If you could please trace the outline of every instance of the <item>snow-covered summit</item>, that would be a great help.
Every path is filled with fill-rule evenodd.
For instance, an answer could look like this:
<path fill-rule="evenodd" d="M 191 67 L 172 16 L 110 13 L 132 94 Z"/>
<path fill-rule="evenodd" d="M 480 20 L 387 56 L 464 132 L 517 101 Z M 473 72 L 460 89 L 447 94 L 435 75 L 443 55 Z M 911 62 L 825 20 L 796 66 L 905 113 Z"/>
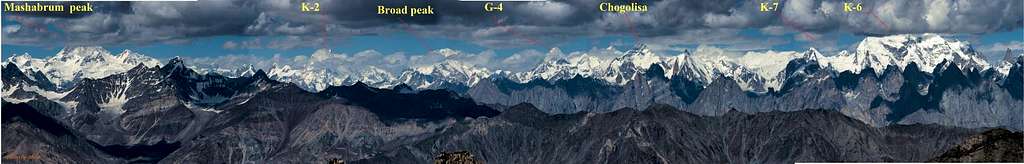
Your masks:
<path fill-rule="evenodd" d="M 919 35 L 909 34 L 880 37 L 867 37 L 858 44 L 854 52 L 841 52 L 837 55 L 830 58 L 830 62 L 837 71 L 845 71 L 858 72 L 864 68 L 868 67 L 872 68 L 879 73 L 888 66 L 897 66 L 902 69 L 908 64 L 913 62 L 922 68 L 922 71 L 931 72 L 936 66 L 944 61 L 949 61 L 956 64 L 962 68 L 968 68 L 983 69 L 990 66 L 977 51 L 966 42 L 946 39 L 939 35 L 935 34 L 921 34 Z"/>
<path fill-rule="evenodd" d="M 167 69 L 172 70 L 167 72 L 174 72 L 178 70 L 183 70 L 187 67 L 184 62 L 182 58 L 178 56 L 176 56 L 169 60 L 168 61 L 168 62 L 164 68 L 165 69 Z"/>
<path fill-rule="evenodd" d="M 618 84 L 620 85 L 625 84 L 636 75 L 644 72 L 653 64 L 658 64 L 662 62 L 662 58 L 657 55 L 644 44 L 639 44 L 627 51 L 621 56 L 613 59 L 609 62 L 606 70 L 601 78 L 614 84 Z"/>
<path fill-rule="evenodd" d="M 295 84 L 309 91 L 319 91 L 325 89 L 329 86 L 334 85 L 343 85 L 347 74 L 343 74 L 330 69 L 323 69 L 319 68 L 302 66 L 294 67 L 290 65 L 274 65 L 267 73 L 268 77 L 276 80 Z"/>
<path fill-rule="evenodd" d="M 48 79 L 58 86 L 62 88 L 71 86 L 74 81 L 83 78 L 91 78 L 96 79 L 105 77 L 114 74 L 124 72 L 140 64 L 150 67 L 158 66 L 161 64 L 159 60 L 140 54 L 130 50 L 126 50 L 117 55 L 112 54 L 102 47 L 71 47 L 63 49 L 53 56 L 45 59 L 35 58 L 25 54 L 9 57 L 6 62 L 17 64 L 24 72 L 35 71 L 39 71 L 44 73 Z"/>
<path fill-rule="evenodd" d="M 730 77 L 747 91 L 764 91 L 769 87 L 778 88 L 784 81 L 779 75 L 793 59 L 817 62 L 822 69 L 838 72 L 847 71 L 858 72 L 866 68 L 872 68 L 879 73 L 889 66 L 895 66 L 901 69 L 911 62 L 917 63 L 922 71 L 931 72 L 942 61 L 954 63 L 963 69 L 974 68 L 979 70 L 989 68 L 989 64 L 966 42 L 948 39 L 936 34 L 865 37 L 854 50 L 842 51 L 837 54 L 824 54 L 813 47 L 803 51 L 752 51 L 741 54 L 711 47 L 700 46 L 695 52 L 687 51 L 674 55 L 658 54 L 645 45 L 639 44 L 626 51 L 619 51 L 610 46 L 604 51 L 575 52 L 564 55 L 559 48 L 552 48 L 539 65 L 530 70 L 519 72 L 489 69 L 485 66 L 469 64 L 460 60 L 460 51 L 453 49 L 438 49 L 429 53 L 444 56 L 442 61 L 422 66 L 401 68 L 369 65 L 357 67 L 329 62 L 333 60 L 348 58 L 343 54 L 331 54 L 330 50 L 317 50 L 309 59 L 289 64 L 261 64 L 264 68 L 258 68 L 252 64 L 231 66 L 216 65 L 196 66 L 186 66 L 179 57 L 169 60 L 165 69 L 190 68 L 199 72 L 214 72 L 231 77 L 251 76 L 259 69 L 265 70 L 268 77 L 279 81 L 292 83 L 311 91 L 318 91 L 333 85 L 349 85 L 360 82 L 377 87 L 388 87 L 403 83 L 417 89 L 457 86 L 471 86 L 490 77 L 507 77 L 514 81 L 525 82 L 536 79 L 555 81 L 579 76 L 603 80 L 611 84 L 624 85 L 649 70 L 652 65 L 663 67 L 666 78 L 681 78 L 707 85 L 719 77 Z M 64 49 L 50 58 L 36 59 L 26 54 L 9 57 L 6 62 L 17 64 L 24 72 L 40 71 L 58 86 L 68 87 L 78 78 L 99 78 L 125 71 L 140 64 L 150 67 L 162 65 L 158 60 L 127 50 L 115 55 L 100 47 L 75 47 Z M 1012 62 L 1003 62 L 994 66 L 999 73 L 1006 74 Z M 1008 52 L 1007 59 L 1016 59 L 1021 55 Z"/>
<path fill-rule="evenodd" d="M 998 65 L 997 65 L 993 68 L 998 72 L 1003 75 L 1005 75 L 1009 74 L 1010 69 L 1014 66 L 1015 63 L 1020 63 L 1024 62 L 1024 53 L 1018 53 L 1014 54 L 1012 50 L 1008 49 L 1007 50 L 1003 58 Z"/>
<path fill-rule="evenodd" d="M 238 76 L 243 77 L 250 77 L 256 74 L 257 69 L 251 64 L 246 64 L 245 66 L 236 71 L 237 73 L 238 71 Z"/>
<path fill-rule="evenodd" d="M 439 87 L 440 83 L 451 84 L 459 84 L 467 86 L 475 85 L 478 82 L 491 76 L 493 72 L 491 72 L 486 68 L 473 65 L 455 60 L 443 60 L 445 61 L 426 66 L 419 67 L 409 70 L 404 71 L 400 77 L 399 81 L 419 89 Z"/>
<path fill-rule="evenodd" d="M 564 58 L 551 58 L 547 59 L 539 65 L 530 71 L 520 72 L 514 75 L 517 81 L 526 82 L 536 79 L 553 80 L 558 80 L 571 78 L 577 75 L 584 77 L 592 77 L 604 71 L 603 69 L 606 68 L 608 61 L 602 60 L 597 57 L 585 53 L 581 53 Z"/>
<path fill-rule="evenodd" d="M 349 77 L 348 83 L 362 82 L 371 86 L 378 87 L 380 88 L 393 86 L 397 78 L 392 74 L 383 69 L 373 66 L 368 66 L 370 67 L 360 72 L 357 77 Z"/>

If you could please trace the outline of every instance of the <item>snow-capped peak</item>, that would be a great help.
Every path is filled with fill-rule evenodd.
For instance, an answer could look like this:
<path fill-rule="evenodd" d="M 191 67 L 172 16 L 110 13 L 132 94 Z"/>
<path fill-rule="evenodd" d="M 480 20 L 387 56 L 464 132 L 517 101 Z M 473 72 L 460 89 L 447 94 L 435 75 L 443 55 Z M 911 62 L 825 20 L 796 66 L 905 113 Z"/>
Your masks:
<path fill-rule="evenodd" d="M 266 74 L 271 78 L 279 81 L 292 83 L 310 91 L 320 91 L 332 85 L 343 85 L 348 77 L 348 75 L 336 72 L 332 69 L 325 69 L 308 66 L 303 66 L 301 65 L 294 68 L 290 65 L 280 65 L 274 64 Z"/>
<path fill-rule="evenodd" d="M 643 44 L 638 44 L 632 49 L 625 52 L 623 56 L 618 57 L 610 61 L 602 78 L 603 79 L 612 83 L 621 85 L 626 83 L 635 76 L 644 72 L 653 64 L 659 64 L 663 60 L 659 56 L 655 54 Z"/>
<path fill-rule="evenodd" d="M 732 77 L 744 90 L 760 90 L 763 85 L 764 77 L 760 77 L 750 69 L 738 62 L 739 59 L 733 57 L 733 55 L 727 54 L 724 50 L 712 47 L 701 46 L 692 54 L 687 53 L 674 57 L 670 57 L 667 61 L 667 70 L 680 77 L 705 84 L 709 84 L 718 77 Z"/>
<path fill-rule="evenodd" d="M 830 67 L 829 59 L 826 57 L 815 48 L 811 47 L 813 48 L 810 48 L 805 52 L 802 54 L 804 55 L 799 58 L 809 61 L 815 62 L 821 67 Z"/>
<path fill-rule="evenodd" d="M 182 58 L 178 56 L 176 56 L 171 59 L 170 59 L 165 67 L 165 68 L 173 70 L 171 71 L 172 73 L 173 71 L 174 70 L 178 70 L 181 69 L 186 68 L 186 67 Z"/>
<path fill-rule="evenodd" d="M 53 59 L 58 60 L 68 60 L 83 59 L 87 62 L 91 61 L 115 58 L 107 50 L 97 46 L 92 46 L 90 47 L 79 47 L 65 48 L 58 52 Z"/>
<path fill-rule="evenodd" d="M 238 70 L 239 73 L 237 74 L 241 77 L 249 77 L 255 75 L 256 71 L 255 67 L 251 64 L 246 64 L 246 66 L 241 68 L 242 69 Z"/>
<path fill-rule="evenodd" d="M 654 53 L 644 44 L 639 44 L 632 49 L 626 52 L 624 55 L 614 60 L 619 60 L 631 63 L 639 68 L 646 70 L 650 65 L 655 64 L 661 61 L 661 58 Z"/>
<path fill-rule="evenodd" d="M 1016 63 L 1024 62 L 1024 53 L 1022 53 L 1014 54 L 1012 50 L 1008 49 L 1007 50 L 1000 64 L 993 68 L 995 69 L 995 70 L 1003 75 L 1008 75 L 1010 70 L 1014 65 Z"/>
<path fill-rule="evenodd" d="M 453 84 L 458 84 L 468 86 L 474 85 L 481 80 L 488 78 L 492 74 L 488 69 L 454 60 L 446 60 L 432 65 L 424 66 L 403 72 L 401 77 L 399 78 L 401 82 L 415 87 L 419 89 L 428 88 L 440 87 L 440 85 Z"/>
<path fill-rule="evenodd" d="M 602 71 L 606 66 L 607 62 L 596 57 L 585 53 L 581 53 L 564 58 L 549 58 L 539 65 L 530 71 L 517 73 L 513 79 L 522 82 L 526 82 L 535 79 L 554 80 L 567 79 L 579 75 L 583 77 L 592 77 Z"/>
<path fill-rule="evenodd" d="M 684 78 L 701 82 L 707 84 L 716 78 L 724 76 L 735 78 L 745 89 L 754 90 L 763 90 L 766 77 L 774 77 L 790 59 L 795 58 L 799 53 L 786 53 L 786 55 L 750 55 L 746 58 L 737 58 L 726 54 L 724 50 L 708 47 L 699 49 L 697 54 L 691 54 L 688 49 L 679 55 L 665 57 L 657 55 L 643 44 L 639 44 L 631 49 L 621 53 L 622 55 L 609 60 L 603 60 L 597 57 L 584 53 L 575 54 L 565 58 L 549 58 L 532 70 L 513 74 L 514 80 L 525 82 L 533 79 L 556 80 L 568 79 L 577 75 L 601 79 L 613 84 L 624 85 L 639 75 L 645 73 L 653 64 L 662 67 L 665 72 L 665 77 L 672 78 L 676 75 Z M 760 64 L 764 58 L 780 58 L 771 62 L 781 65 L 778 68 L 758 65 L 749 68 L 738 61 Z M 817 59 L 822 57 L 815 50 L 814 54 Z M 753 71 L 760 71 L 766 73 L 757 73 Z"/>
<path fill-rule="evenodd" d="M 124 72 L 140 64 L 150 67 L 154 67 L 160 65 L 160 61 L 156 59 L 142 55 L 130 50 L 126 50 L 118 55 L 113 55 L 105 49 L 101 47 L 69 47 L 61 50 L 52 57 L 45 59 L 37 59 L 25 54 L 8 58 L 8 62 L 17 64 L 24 72 L 39 71 L 43 73 L 48 79 L 60 88 L 70 87 L 75 80 L 86 78 L 99 79 L 114 74 Z"/>
<path fill-rule="evenodd" d="M 1015 55 L 1011 49 L 1007 49 L 1002 60 L 1002 61 L 1007 62 L 1012 62 L 1017 60 L 1021 57 L 1020 56 L 1024 55 L 1024 53 L 1016 54 Z"/>
<path fill-rule="evenodd" d="M 369 66 L 368 68 L 360 72 L 358 79 L 358 82 L 362 82 L 375 87 L 387 87 L 392 85 L 396 78 L 395 79 L 394 75 L 380 68 L 373 66 Z"/>
<path fill-rule="evenodd" d="M 446 60 L 432 65 L 416 68 L 416 71 L 423 74 L 435 74 L 450 75 L 454 73 L 464 73 L 471 74 L 484 73 L 488 72 L 486 68 L 479 68 L 475 66 L 455 60 Z"/>
<path fill-rule="evenodd" d="M 880 37 L 867 37 L 859 43 L 854 52 L 840 52 L 840 54 L 831 58 L 830 61 L 837 71 L 848 71 L 857 72 L 866 67 L 870 67 L 879 73 L 888 66 L 897 66 L 902 69 L 908 64 L 912 62 L 916 63 L 921 67 L 922 71 L 930 72 L 939 64 L 944 61 L 949 61 L 963 68 L 973 68 L 980 69 L 987 68 L 989 64 L 968 43 L 955 40 L 948 40 L 937 34 L 905 34 Z"/>
<path fill-rule="evenodd" d="M 596 48 L 591 50 L 592 54 L 575 52 L 564 55 L 559 48 L 551 48 L 542 62 L 531 70 L 523 72 L 491 71 L 482 67 L 459 61 L 460 51 L 452 49 L 438 49 L 430 53 L 446 57 L 441 62 L 419 67 L 409 67 L 399 75 L 387 70 L 396 70 L 401 68 L 374 66 L 355 68 L 316 64 L 320 61 L 343 55 L 333 54 L 327 49 L 317 50 L 310 58 L 309 62 L 295 65 L 275 65 L 265 73 L 275 80 L 293 83 L 312 91 L 318 91 L 332 85 L 347 85 L 360 81 L 376 87 L 385 87 L 401 83 L 405 83 L 416 88 L 443 87 L 454 84 L 471 86 L 484 79 L 494 76 L 504 76 L 520 82 L 538 79 L 553 81 L 571 78 L 577 75 L 604 80 L 612 84 L 624 85 L 647 71 L 653 65 L 661 66 L 668 78 L 681 77 L 707 84 L 719 77 L 731 77 L 746 90 L 759 90 L 783 83 L 778 75 L 792 59 L 798 59 L 817 62 L 820 67 L 833 69 L 838 72 L 848 71 L 858 72 L 869 66 L 879 73 L 889 66 L 905 67 L 910 62 L 917 63 L 923 71 L 931 72 L 940 62 L 947 61 L 965 69 L 968 67 L 982 69 L 989 66 L 968 43 L 946 38 L 935 34 L 897 35 L 881 37 L 867 37 L 857 45 L 855 50 L 843 51 L 831 56 L 825 55 L 814 48 L 801 52 L 748 52 L 744 54 L 735 54 L 711 47 L 699 48 L 691 54 L 688 50 L 676 56 L 660 56 L 645 45 L 639 44 L 624 52 L 616 50 L 611 46 L 603 50 L 618 56 L 610 57 Z M 39 71 L 59 86 L 66 86 L 73 80 L 84 78 L 101 78 L 111 74 L 122 72 L 141 64 L 150 67 L 159 65 L 161 61 L 127 50 L 115 55 L 100 47 L 73 47 L 64 49 L 48 59 L 36 59 L 26 54 L 9 57 L 6 62 L 17 64 L 24 72 Z M 229 76 L 251 76 L 257 72 L 252 64 L 238 67 L 223 68 L 198 68 L 218 72 L 234 72 Z M 164 68 L 172 71 L 187 68 L 179 56 L 169 60 Z M 1005 74 L 1013 62 L 1003 62 L 997 67 L 998 71 Z M 1008 51 L 1007 59 L 1019 59 L 1018 55 Z"/>
<path fill-rule="evenodd" d="M 777 79 L 777 75 L 784 70 L 788 62 L 796 58 L 800 58 L 807 53 L 791 51 L 778 52 L 772 51 L 768 51 L 766 52 L 748 52 L 737 59 L 737 63 L 749 69 L 765 80 L 764 89 L 768 87 L 776 88 L 780 88 L 783 82 L 781 79 Z"/>
<path fill-rule="evenodd" d="M 126 49 L 116 57 L 119 59 L 121 63 L 137 63 L 145 65 L 147 67 L 154 67 L 160 65 L 159 61 L 144 55 L 138 53 L 131 50 Z"/>
<path fill-rule="evenodd" d="M 809 48 L 807 52 L 801 57 L 808 60 L 815 60 L 815 61 L 824 59 L 823 55 L 815 48 L 811 47 L 813 48 Z"/>

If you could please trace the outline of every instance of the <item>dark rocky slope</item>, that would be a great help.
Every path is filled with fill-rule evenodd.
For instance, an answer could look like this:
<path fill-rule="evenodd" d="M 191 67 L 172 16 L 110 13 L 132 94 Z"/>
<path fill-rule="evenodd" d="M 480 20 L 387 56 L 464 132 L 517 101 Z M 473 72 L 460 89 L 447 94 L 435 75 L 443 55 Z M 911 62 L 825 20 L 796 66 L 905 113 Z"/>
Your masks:
<path fill-rule="evenodd" d="M 774 112 L 754 114 L 730 112 L 723 116 L 709 117 L 683 112 L 667 106 L 659 105 L 643 111 L 624 109 L 602 114 L 590 113 L 547 115 L 530 105 L 516 105 L 495 119 L 477 120 L 447 128 L 436 134 L 432 134 L 417 141 L 406 141 L 401 145 L 395 145 L 377 156 L 352 162 L 361 163 L 413 162 L 431 158 L 433 154 L 454 151 L 469 151 L 481 160 L 493 163 L 787 163 L 805 161 L 827 161 L 831 162 L 854 161 L 884 162 L 889 161 L 924 161 L 939 154 L 971 134 L 973 130 L 930 125 L 902 125 L 878 128 L 869 126 L 834 111 L 826 110 L 807 110 L 792 112 Z"/>
<path fill-rule="evenodd" d="M 1003 129 L 993 129 L 970 137 L 963 142 L 957 145 L 940 156 L 929 161 L 933 162 L 1024 162 L 1024 135 L 1020 132 L 1013 132 Z"/>

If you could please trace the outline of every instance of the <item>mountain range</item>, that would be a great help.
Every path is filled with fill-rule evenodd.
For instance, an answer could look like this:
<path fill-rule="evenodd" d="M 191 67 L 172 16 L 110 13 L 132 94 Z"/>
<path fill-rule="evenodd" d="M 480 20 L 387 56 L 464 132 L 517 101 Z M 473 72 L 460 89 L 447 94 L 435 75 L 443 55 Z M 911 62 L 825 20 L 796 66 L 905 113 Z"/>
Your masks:
<path fill-rule="evenodd" d="M 338 159 L 360 163 L 419 163 L 441 152 L 467 150 L 489 162 L 508 163 L 594 163 L 599 161 L 689 163 L 709 162 L 882 161 L 924 161 L 937 156 L 968 136 L 989 128 L 1024 129 L 1024 55 L 1008 51 L 1003 62 L 991 66 L 968 44 L 929 34 L 865 38 L 853 51 L 826 56 L 812 48 L 802 52 L 751 52 L 739 57 L 684 52 L 675 56 L 659 56 L 642 44 L 607 60 L 586 54 L 548 59 L 530 71 L 516 72 L 493 70 L 454 60 L 406 70 L 396 76 L 380 68 L 360 71 L 356 74 L 304 66 L 276 66 L 266 71 L 249 65 L 236 69 L 198 68 L 177 57 L 163 62 L 127 50 L 116 56 L 99 47 L 66 48 L 47 60 L 21 55 L 8 58 L 3 67 L 4 133 L 15 137 L 4 137 L 4 154 L 39 150 L 56 163 L 75 161 L 112 162 L 236 162 L 257 161 L 292 162 Z"/>
<path fill-rule="evenodd" d="M 360 83 L 377 88 L 391 88 L 402 84 L 415 90 L 434 89 L 450 90 L 485 104 L 508 106 L 529 102 L 547 113 L 606 112 L 626 107 L 641 109 L 653 104 L 667 104 L 687 111 L 704 115 L 719 115 L 730 109 L 748 112 L 785 111 L 813 108 L 834 109 L 872 125 L 881 126 L 892 124 L 930 123 L 968 127 L 993 127 L 1024 128 L 1021 96 L 1019 76 L 1014 71 L 1020 64 L 1022 54 L 1008 51 L 1003 61 L 995 65 L 988 64 L 967 42 L 946 39 L 934 34 L 865 37 L 852 51 L 843 51 L 827 57 L 812 47 L 805 52 L 749 52 L 739 57 L 703 52 L 697 55 L 687 51 L 675 56 L 657 55 L 643 45 L 638 45 L 617 57 L 606 59 L 579 52 L 565 57 L 550 57 L 532 70 L 517 72 L 489 69 L 455 60 L 447 60 L 431 65 L 407 69 L 397 75 L 373 66 L 353 74 L 349 74 L 308 64 L 302 66 L 276 65 L 265 72 L 269 79 L 293 84 L 310 92 L 320 92 L 332 86 L 342 86 Z M 38 90 L 52 99 L 71 92 L 77 84 L 127 71 L 136 66 L 153 67 L 160 64 L 158 60 L 126 50 L 116 56 L 98 47 L 78 47 L 65 49 L 49 59 L 37 59 L 24 55 L 9 57 L 6 63 L 15 65 L 32 80 L 38 81 Z M 191 69 L 181 76 L 231 78 L 252 77 L 259 70 L 250 65 L 239 67 L 244 69 L 201 68 L 184 64 L 182 58 L 174 58 L 165 65 Z M 231 99 L 235 91 L 219 91 L 213 93 L 195 92 L 187 98 L 198 104 L 215 104 Z M 202 90 L 217 84 L 200 78 L 194 89 Z M 118 102 L 127 100 L 115 99 L 107 102 Z M 114 107 L 120 103 L 105 103 Z M 459 53 L 451 49 L 447 54 Z"/>
<path fill-rule="evenodd" d="M 779 89 L 783 81 L 778 77 L 790 60 L 798 58 L 812 58 L 821 66 L 837 73 L 847 71 L 857 73 L 866 68 L 872 68 L 878 75 L 891 66 L 903 70 L 909 63 L 915 63 L 928 74 L 944 61 L 954 63 L 962 70 L 972 69 L 983 70 L 995 67 L 998 73 L 1007 74 L 1016 54 L 1007 53 L 1007 59 L 997 65 L 990 65 L 966 42 L 945 39 L 935 34 L 907 35 L 867 37 L 857 45 L 854 51 L 842 51 L 837 54 L 825 57 L 813 47 L 803 52 L 784 51 L 750 52 L 738 57 L 709 53 L 696 54 L 686 51 L 674 56 L 659 55 L 640 44 L 616 58 L 606 59 L 583 53 L 574 54 L 569 56 L 548 58 L 531 70 L 520 72 L 493 70 L 455 60 L 445 60 L 428 66 L 412 67 L 400 72 L 391 72 L 372 66 L 362 71 L 341 70 L 304 65 L 275 65 L 270 68 L 264 68 L 273 79 L 296 84 L 305 89 L 315 92 L 332 85 L 350 85 L 360 81 L 375 87 L 385 88 L 404 83 L 419 89 L 436 88 L 447 85 L 460 85 L 469 87 L 484 79 L 503 77 L 521 83 L 536 79 L 554 81 L 572 78 L 577 75 L 598 79 L 620 86 L 629 82 L 633 76 L 641 74 L 652 65 L 659 65 L 666 71 L 664 76 L 669 78 L 678 75 L 694 81 L 699 81 L 706 85 L 721 76 L 732 77 L 747 91 L 766 92 L 768 88 Z M 100 47 L 73 47 L 62 50 L 52 57 L 38 60 L 26 54 L 11 56 L 4 62 L 17 64 L 25 72 L 41 71 L 51 82 L 65 88 L 72 86 L 74 82 L 83 78 L 100 78 L 124 71 L 140 63 L 150 67 L 161 64 L 159 60 L 126 50 L 118 55 L 113 55 Z M 214 66 L 189 66 L 203 74 L 214 73 L 231 77 L 250 76 L 258 69 L 249 64 L 231 69 L 218 68 Z M 461 52 L 442 48 L 448 54 Z M 315 53 L 330 53 L 330 50 L 322 50 Z M 114 66 L 99 68 L 105 65 Z"/>

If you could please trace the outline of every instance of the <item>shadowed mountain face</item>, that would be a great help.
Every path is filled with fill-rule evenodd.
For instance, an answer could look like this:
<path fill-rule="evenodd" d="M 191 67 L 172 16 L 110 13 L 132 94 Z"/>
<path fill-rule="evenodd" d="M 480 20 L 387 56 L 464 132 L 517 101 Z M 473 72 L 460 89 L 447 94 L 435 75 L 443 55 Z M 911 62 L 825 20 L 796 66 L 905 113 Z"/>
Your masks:
<path fill-rule="evenodd" d="M 930 160 L 930 162 L 1024 162 L 1024 135 L 1020 132 L 1014 132 L 1003 129 L 993 129 L 979 134 L 973 135 L 968 138 L 963 142 L 958 144 L 953 148 L 947 151 L 940 156 Z"/>
<path fill-rule="evenodd" d="M 40 149 L 25 150 L 24 147 L 43 145 L 50 138 L 59 138 L 62 149 L 48 150 L 63 159 L 113 162 L 131 160 L 140 161 L 233 163 L 249 161 L 277 162 L 304 162 L 340 159 L 354 163 L 427 163 L 443 152 L 465 151 L 473 154 L 475 159 L 492 163 L 680 163 L 703 162 L 746 163 L 754 162 L 783 163 L 805 161 L 923 161 L 937 156 L 978 131 L 932 125 L 872 127 L 831 110 L 809 110 L 747 114 L 734 112 L 712 117 L 695 115 L 660 104 L 642 111 L 627 108 L 607 113 L 588 113 L 549 115 L 528 104 L 513 106 L 497 117 L 473 119 L 447 119 L 429 122 L 411 121 L 387 123 L 369 109 L 336 101 L 326 101 L 314 95 L 294 95 L 290 96 L 256 96 L 250 101 L 263 103 L 236 106 L 206 122 L 196 134 L 178 133 L 191 136 L 172 144 L 103 146 L 81 137 L 79 132 L 41 114 L 33 113 L 36 109 L 24 104 L 5 104 L 4 122 L 5 152 L 32 152 Z M 286 94 L 292 91 L 271 89 L 267 93 Z M 170 154 L 137 153 L 141 152 L 170 152 Z"/>
<path fill-rule="evenodd" d="M 12 63 L 8 63 L 7 65 L 3 66 L 2 75 L 5 90 L 10 89 L 16 89 L 10 86 L 17 85 L 37 86 L 41 89 L 54 90 L 55 86 L 39 72 L 33 72 L 29 74 L 22 72 L 18 66 Z"/>
<path fill-rule="evenodd" d="M 445 90 L 421 91 L 377 89 L 359 85 L 334 88 L 329 92 L 311 93 L 293 85 L 270 80 L 263 71 L 256 71 L 252 76 L 232 78 L 211 74 L 198 74 L 182 65 L 180 60 L 175 59 L 163 67 L 148 67 L 140 65 L 125 72 L 98 79 L 83 79 L 74 88 L 61 92 L 37 88 L 44 84 L 17 73 L 17 66 L 11 65 L 4 80 L 5 87 L 17 91 L 4 96 L 4 131 L 14 137 L 4 137 L 4 153 L 41 153 L 55 158 L 45 160 L 54 163 L 67 163 L 78 160 L 96 163 L 151 162 L 165 160 L 175 152 L 194 153 L 203 151 L 191 151 L 199 142 L 226 132 L 232 139 L 245 138 L 238 148 L 250 148 L 264 143 L 283 144 L 277 141 L 294 141 L 289 132 L 293 129 L 307 122 L 315 125 L 345 117 L 364 119 L 381 125 L 359 124 L 365 127 L 388 127 L 384 123 L 402 125 L 389 131 L 381 131 L 380 135 L 394 135 L 394 130 L 417 129 L 416 122 L 441 123 L 452 120 L 497 116 L 499 112 Z M 226 161 L 266 161 L 271 156 L 259 156 L 253 154 L 268 154 L 254 148 L 243 152 L 227 151 Z M 357 108 L 360 115 L 316 115 L 320 108 Z M 374 141 L 389 139 L 378 136 L 347 136 Z M 176 160 L 191 159 L 195 162 L 208 160 L 186 156 Z M 310 128 L 306 132 L 317 132 L 320 128 Z M 282 145 L 262 145 L 275 148 Z M 19 102 L 13 105 L 6 103 L 11 101 Z M 65 147 L 55 145 L 73 145 Z"/>
<path fill-rule="evenodd" d="M 521 103 L 530 103 L 546 113 L 563 114 L 583 111 L 594 112 L 609 112 L 624 108 L 644 109 L 653 104 L 665 104 L 696 114 L 710 116 L 719 116 L 731 109 L 747 113 L 812 109 L 835 109 L 846 115 L 873 126 L 923 123 L 972 128 L 1003 127 L 1018 130 L 1024 128 L 1024 111 L 1021 107 L 1024 103 L 1016 94 L 1020 93 L 1021 78 L 1024 67 L 1023 59 L 1006 66 L 1009 70 L 1005 77 L 994 70 L 967 69 L 952 62 L 941 62 L 928 72 L 912 61 L 903 68 L 889 66 L 879 72 L 870 67 L 856 72 L 849 71 L 837 72 L 822 68 L 818 61 L 798 58 L 791 61 L 779 75 L 782 82 L 779 89 L 769 88 L 764 92 L 752 92 L 744 90 L 739 80 L 732 77 L 718 77 L 708 85 L 682 77 L 665 78 L 662 67 L 653 64 L 644 74 L 635 76 L 623 85 L 612 85 L 596 79 L 578 76 L 552 81 L 537 79 L 524 83 L 516 83 L 502 77 L 478 83 L 469 89 L 465 94 L 482 103 L 509 106 Z"/>
<path fill-rule="evenodd" d="M 624 109 L 602 114 L 591 113 L 548 115 L 529 105 L 517 105 L 509 109 L 496 119 L 483 120 L 448 128 L 443 132 L 413 143 L 413 147 L 402 147 L 378 157 L 365 160 L 374 162 L 429 158 L 424 152 L 430 152 L 466 150 L 485 161 L 499 163 L 705 163 L 787 163 L 805 161 L 923 161 L 938 155 L 974 131 L 930 125 L 896 126 L 881 128 L 871 127 L 834 111 L 822 110 L 808 110 L 793 112 L 773 112 L 750 115 L 737 112 L 730 112 L 722 116 L 712 117 L 700 116 L 680 111 L 664 105 L 658 105 L 643 111 Z"/>
<path fill-rule="evenodd" d="M 110 145 L 104 146 L 92 141 L 86 140 L 78 131 L 70 129 L 53 119 L 39 112 L 28 104 L 14 104 L 3 102 L 3 130 L 6 135 L 4 140 L 5 146 L 3 147 L 5 155 L 18 156 L 24 159 L 32 159 L 39 160 L 45 163 L 64 163 L 87 162 L 97 163 L 120 162 L 158 162 L 179 147 L 178 143 L 168 143 L 162 142 L 151 145 L 138 144 L 134 145 Z"/>
<path fill-rule="evenodd" d="M 426 90 L 413 93 L 401 93 L 401 86 L 394 90 L 388 89 L 379 89 L 370 87 L 362 83 L 356 83 L 355 85 L 349 86 L 332 86 L 316 94 L 326 97 L 339 97 L 347 100 L 354 105 L 366 107 L 386 121 L 399 121 L 406 119 L 438 120 L 450 117 L 492 117 L 498 115 L 498 111 L 482 105 L 478 105 L 471 99 L 461 97 L 452 91 L 442 90 Z"/>

